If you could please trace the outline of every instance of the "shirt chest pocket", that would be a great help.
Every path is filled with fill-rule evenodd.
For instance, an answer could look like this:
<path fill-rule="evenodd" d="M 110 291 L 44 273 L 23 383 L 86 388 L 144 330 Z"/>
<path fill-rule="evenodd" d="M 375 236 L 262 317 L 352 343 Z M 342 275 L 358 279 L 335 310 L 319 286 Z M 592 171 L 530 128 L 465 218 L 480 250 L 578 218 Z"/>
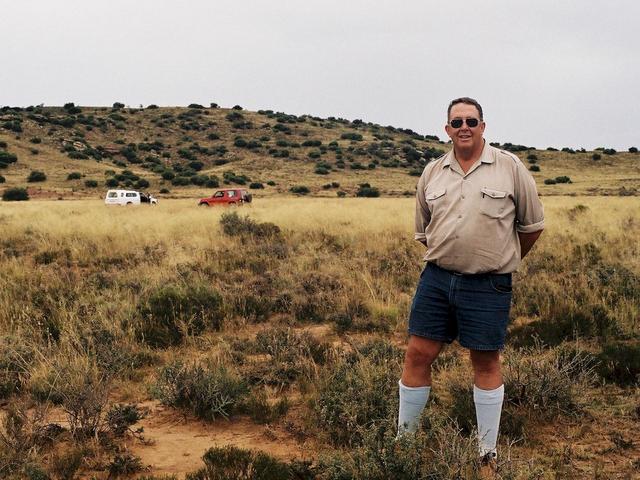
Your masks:
<path fill-rule="evenodd" d="M 445 202 L 446 188 L 429 191 L 425 193 L 425 199 L 430 212 L 432 216 L 437 215 L 438 210 L 442 208 Z"/>
<path fill-rule="evenodd" d="M 490 189 L 485 187 L 481 189 L 482 196 L 480 206 L 480 212 L 485 215 L 491 218 L 503 218 L 509 211 L 509 205 L 512 201 L 507 192 L 498 190 Z"/>

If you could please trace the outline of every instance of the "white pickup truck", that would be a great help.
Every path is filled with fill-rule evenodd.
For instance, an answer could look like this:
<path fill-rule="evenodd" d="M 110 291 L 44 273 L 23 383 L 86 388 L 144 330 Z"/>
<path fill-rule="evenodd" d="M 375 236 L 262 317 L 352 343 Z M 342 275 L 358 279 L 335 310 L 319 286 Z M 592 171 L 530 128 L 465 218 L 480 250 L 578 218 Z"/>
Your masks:
<path fill-rule="evenodd" d="M 159 202 L 156 198 L 149 194 L 136 191 L 124 190 L 109 190 L 106 195 L 105 200 L 105 205 L 138 205 L 142 203 L 146 203 L 151 205 L 155 205 Z"/>

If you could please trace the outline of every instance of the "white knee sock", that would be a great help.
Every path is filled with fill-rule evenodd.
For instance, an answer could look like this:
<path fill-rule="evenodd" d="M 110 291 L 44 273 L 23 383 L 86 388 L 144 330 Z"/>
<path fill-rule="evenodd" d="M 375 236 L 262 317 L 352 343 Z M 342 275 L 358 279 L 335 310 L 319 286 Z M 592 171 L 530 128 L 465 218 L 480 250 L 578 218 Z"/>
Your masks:
<path fill-rule="evenodd" d="M 399 399 L 398 432 L 398 436 L 408 433 L 415 433 L 419 423 L 420 416 L 427 402 L 431 388 L 430 386 L 416 387 L 406 387 L 400 379 L 399 384 Z"/>
<path fill-rule="evenodd" d="M 474 400 L 477 419 L 479 447 L 480 456 L 483 456 L 489 453 L 496 454 L 496 447 L 501 413 L 504 395 L 504 384 L 493 390 L 483 390 L 474 385 Z"/>

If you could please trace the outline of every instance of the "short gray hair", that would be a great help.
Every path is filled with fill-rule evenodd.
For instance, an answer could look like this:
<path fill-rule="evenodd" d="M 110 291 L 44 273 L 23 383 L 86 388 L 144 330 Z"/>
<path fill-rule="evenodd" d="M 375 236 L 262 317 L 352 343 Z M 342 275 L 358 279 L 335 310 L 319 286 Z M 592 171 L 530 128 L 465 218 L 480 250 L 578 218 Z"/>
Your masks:
<path fill-rule="evenodd" d="M 450 115 L 451 110 L 453 106 L 457 104 L 462 103 L 475 106 L 477 108 L 480 117 L 479 120 L 483 122 L 483 111 L 481 106 L 475 99 L 468 97 L 461 97 L 455 99 L 451 101 L 448 107 L 447 114 L 447 121 L 449 121 Z"/>

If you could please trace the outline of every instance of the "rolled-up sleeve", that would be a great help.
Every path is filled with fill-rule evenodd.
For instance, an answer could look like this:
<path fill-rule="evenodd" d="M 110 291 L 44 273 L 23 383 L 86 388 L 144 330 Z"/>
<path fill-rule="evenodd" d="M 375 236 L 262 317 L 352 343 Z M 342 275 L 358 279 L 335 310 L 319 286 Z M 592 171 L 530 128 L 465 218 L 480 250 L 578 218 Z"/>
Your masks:
<path fill-rule="evenodd" d="M 518 161 L 516 171 L 515 193 L 516 195 L 516 231 L 523 233 L 533 233 L 544 229 L 544 212 L 542 203 L 539 198 L 535 182 L 532 176 L 521 162 Z"/>
<path fill-rule="evenodd" d="M 415 232 L 414 239 L 426 244 L 426 239 L 425 230 L 431 219 L 430 213 L 425 198 L 425 187 L 426 177 L 424 172 L 423 174 L 418 182 L 416 196 L 415 227 Z"/>

